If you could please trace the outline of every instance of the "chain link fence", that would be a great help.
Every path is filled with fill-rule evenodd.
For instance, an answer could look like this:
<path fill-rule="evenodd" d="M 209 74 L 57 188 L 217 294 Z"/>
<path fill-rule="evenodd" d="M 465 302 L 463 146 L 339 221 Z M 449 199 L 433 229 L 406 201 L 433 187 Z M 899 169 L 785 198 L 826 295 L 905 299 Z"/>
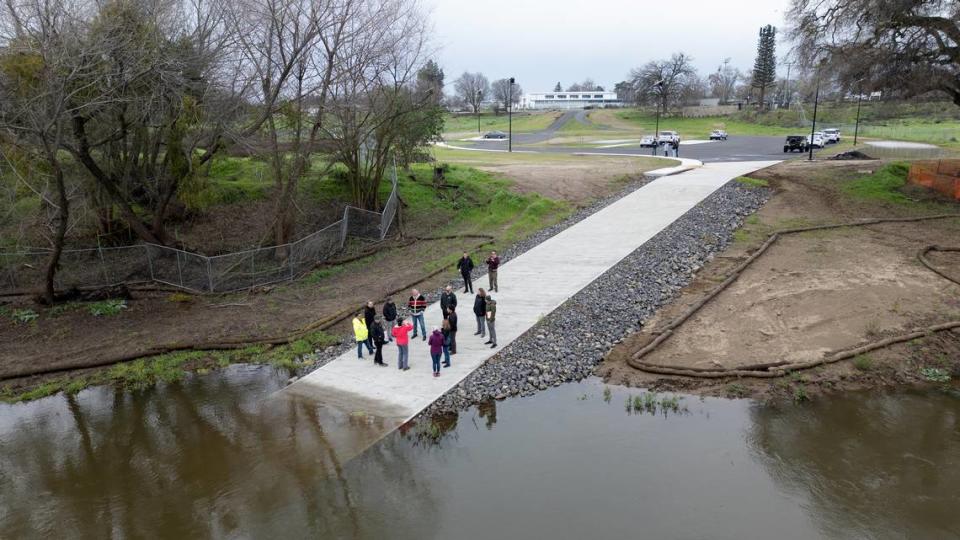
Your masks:
<path fill-rule="evenodd" d="M 64 250 L 61 256 L 60 266 L 55 279 L 57 289 L 76 287 L 100 287 L 153 281 L 197 292 L 228 292 L 290 280 L 310 270 L 317 264 L 331 259 L 341 251 L 348 237 L 383 240 L 395 220 L 399 200 L 397 172 L 394 165 L 391 180 L 392 188 L 381 213 L 346 206 L 341 219 L 295 242 L 216 256 L 207 256 L 165 246 L 145 243 L 131 246 Z M 25 252 L 0 252 L 0 290 L 19 290 L 37 286 L 43 282 L 49 249 Z"/>

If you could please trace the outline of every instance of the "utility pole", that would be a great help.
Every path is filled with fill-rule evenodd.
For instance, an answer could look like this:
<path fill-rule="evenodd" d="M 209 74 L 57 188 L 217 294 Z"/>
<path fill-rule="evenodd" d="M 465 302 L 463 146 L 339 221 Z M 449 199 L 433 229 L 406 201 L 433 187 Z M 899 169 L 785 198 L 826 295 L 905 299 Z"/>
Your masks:
<path fill-rule="evenodd" d="M 508 102 L 507 106 L 508 110 L 508 129 L 509 133 L 508 138 L 508 152 L 512 152 L 512 89 L 516 79 L 512 76 L 509 80 L 508 93 Z"/>
<path fill-rule="evenodd" d="M 656 112 L 656 116 L 654 138 L 652 151 L 652 155 L 656 156 L 657 155 L 660 142 L 659 139 L 659 119 L 661 102 L 663 99 L 663 95 L 658 95 Z M 654 87 L 658 90 L 658 94 L 662 94 L 664 81 L 662 79 L 654 83 Z"/>
<path fill-rule="evenodd" d="M 808 161 L 813 161 L 813 149 L 814 135 L 816 128 L 816 124 L 818 105 L 819 94 L 821 78 L 819 69 L 817 75 L 817 83 L 815 95 L 815 99 L 811 132 L 809 143 L 809 148 Z"/>
<path fill-rule="evenodd" d="M 856 118 L 854 140 L 854 146 L 857 145 L 860 117 L 862 98 L 863 91 L 863 87 L 862 83 L 863 79 L 858 82 L 858 102 Z"/>
<path fill-rule="evenodd" d="M 786 96 L 786 104 L 788 109 L 792 101 L 792 95 L 790 91 L 790 81 L 791 69 L 795 62 L 785 62 L 784 65 L 786 65 L 788 69 L 787 76 L 784 85 L 784 92 Z"/>
<path fill-rule="evenodd" d="M 477 102 L 476 110 L 477 116 L 478 134 L 482 133 L 481 132 L 480 117 L 480 106 L 482 102 L 482 97 L 483 93 L 482 90 L 477 90 L 476 96 Z"/>

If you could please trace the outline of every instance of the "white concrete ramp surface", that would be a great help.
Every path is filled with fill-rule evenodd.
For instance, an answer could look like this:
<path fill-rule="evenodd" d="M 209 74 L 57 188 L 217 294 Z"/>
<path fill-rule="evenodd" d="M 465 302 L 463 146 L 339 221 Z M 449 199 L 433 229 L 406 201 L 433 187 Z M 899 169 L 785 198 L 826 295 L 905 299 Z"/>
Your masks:
<path fill-rule="evenodd" d="M 363 360 L 357 359 L 355 348 L 290 385 L 284 392 L 300 398 L 314 399 L 355 417 L 376 417 L 377 431 L 384 435 L 400 424 L 412 418 L 453 387 L 488 359 L 529 329 L 537 322 L 730 180 L 775 163 L 771 162 L 714 163 L 677 175 L 659 178 L 513 259 L 501 265 L 499 272 L 500 292 L 492 294 L 497 301 L 497 325 L 499 348 L 491 349 L 474 333 L 473 295 L 458 293 L 458 353 L 452 357 L 452 367 L 443 369 L 441 377 L 433 378 L 428 345 L 419 338 L 410 342 L 410 371 L 397 370 L 397 347 L 389 343 L 384 356 L 389 368 L 376 367 L 365 351 Z M 432 304 L 425 312 L 428 333 L 442 321 L 439 304 Z M 474 286 L 486 288 L 488 280 L 484 277 L 475 281 Z M 408 295 L 396 296 L 398 306 L 404 304 Z M 375 439 L 377 434 L 368 433 L 364 440 Z"/>

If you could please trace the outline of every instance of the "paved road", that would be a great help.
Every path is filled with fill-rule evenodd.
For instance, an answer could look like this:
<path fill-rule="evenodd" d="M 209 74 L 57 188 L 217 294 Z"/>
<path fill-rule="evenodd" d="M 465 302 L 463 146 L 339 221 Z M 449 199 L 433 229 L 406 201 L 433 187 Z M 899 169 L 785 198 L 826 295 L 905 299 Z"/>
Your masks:
<path fill-rule="evenodd" d="M 342 424 L 356 424 L 355 428 L 345 429 L 336 451 L 342 456 L 351 457 L 417 414 L 560 305 L 733 178 L 773 164 L 769 161 L 732 163 L 714 163 L 677 175 L 660 178 L 635 191 L 501 266 L 498 274 L 502 291 L 493 294 L 498 303 L 497 330 L 500 348 L 492 349 L 472 334 L 474 323 L 472 315 L 473 296 L 458 293 L 460 320 L 457 351 L 451 368 L 444 369 L 440 378 L 432 378 L 428 347 L 419 339 L 410 341 L 410 371 L 399 371 L 396 367 L 396 347 L 390 346 L 384 355 L 391 367 L 375 367 L 368 355 L 362 360 L 351 350 L 289 386 L 282 394 L 299 399 L 308 399 L 341 412 L 328 415 Z M 440 325 L 440 307 L 434 303 L 424 312 L 428 329 Z M 483 277 L 476 282 L 477 286 L 487 285 Z"/>
<path fill-rule="evenodd" d="M 782 153 L 783 137 L 775 136 L 730 136 L 727 141 L 713 141 L 694 144 L 681 144 L 680 157 L 695 159 L 706 163 L 717 162 L 757 161 L 778 160 L 805 157 L 807 154 L 786 154 Z M 552 146 L 532 146 L 532 144 L 545 141 L 553 137 L 541 135 L 547 132 L 541 132 L 534 134 L 517 134 L 514 138 L 513 150 L 524 150 L 544 152 L 651 155 L 652 149 L 635 145 L 610 148 L 595 148 Z M 448 141 L 451 145 L 483 149 L 505 150 L 507 145 L 506 141 Z M 824 151 L 831 152 L 829 147 Z"/>
<path fill-rule="evenodd" d="M 784 136 L 731 136 L 725 141 L 708 141 L 695 144 L 681 144 L 680 157 L 695 159 L 705 163 L 716 162 L 756 161 L 794 159 L 808 155 L 795 153 L 786 154 L 782 152 Z M 652 149 L 639 147 L 638 145 L 618 146 L 611 148 L 595 148 L 552 146 L 533 146 L 559 136 L 558 132 L 569 122 L 576 122 L 585 126 L 592 125 L 587 114 L 591 111 L 581 110 L 573 110 L 565 112 L 543 131 L 531 133 L 514 133 L 513 146 L 514 150 L 523 150 L 562 153 L 586 153 L 648 155 L 652 154 Z M 482 149 L 506 150 L 508 146 L 507 141 L 489 140 L 491 141 L 446 141 L 452 145 Z M 694 134 L 681 133 L 688 142 L 695 140 Z M 830 146 L 821 152 L 832 153 Z"/>

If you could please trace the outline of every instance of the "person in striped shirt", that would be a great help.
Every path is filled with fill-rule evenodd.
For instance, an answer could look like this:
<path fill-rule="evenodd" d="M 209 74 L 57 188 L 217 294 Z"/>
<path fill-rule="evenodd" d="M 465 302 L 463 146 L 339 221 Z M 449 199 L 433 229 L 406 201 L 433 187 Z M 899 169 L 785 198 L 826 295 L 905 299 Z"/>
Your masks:
<path fill-rule="evenodd" d="M 428 338 L 425 328 L 424 314 L 427 304 L 426 298 L 416 289 L 413 289 L 408 300 L 408 308 L 410 312 L 413 328 L 412 338 L 418 337 L 418 325 L 424 341 Z"/>

